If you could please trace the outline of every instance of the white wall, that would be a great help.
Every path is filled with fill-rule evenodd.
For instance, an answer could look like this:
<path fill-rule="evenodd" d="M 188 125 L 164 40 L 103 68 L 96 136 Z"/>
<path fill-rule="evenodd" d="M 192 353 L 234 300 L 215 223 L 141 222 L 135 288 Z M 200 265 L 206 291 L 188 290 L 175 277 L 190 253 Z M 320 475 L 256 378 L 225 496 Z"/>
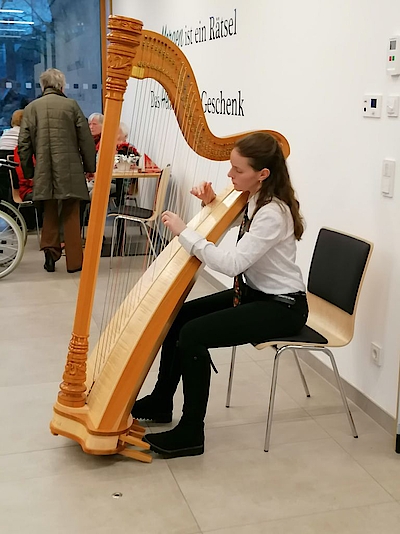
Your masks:
<path fill-rule="evenodd" d="M 298 260 L 306 278 L 310 258 L 318 230 L 322 226 L 328 226 L 367 238 L 376 244 L 360 301 L 355 337 L 350 346 L 336 351 L 339 368 L 343 377 L 390 414 L 395 416 L 398 377 L 400 276 L 400 118 L 387 118 L 384 110 L 380 119 L 367 119 L 362 117 L 362 100 L 365 93 L 382 93 L 385 99 L 390 92 L 400 94 L 400 80 L 385 74 L 387 38 L 400 33 L 400 3 L 396 0 L 308 0 L 264 1 L 203 0 L 197 4 L 183 0 L 163 1 L 159 0 L 113 0 L 114 13 L 141 19 L 146 28 L 159 32 L 166 23 L 171 30 L 208 23 L 210 16 L 228 18 L 237 10 L 237 35 L 182 47 L 196 74 L 200 90 L 217 94 L 221 89 L 228 97 L 241 91 L 244 99 L 245 117 L 206 115 L 213 134 L 221 136 L 254 129 L 276 129 L 287 137 L 292 148 L 288 163 L 307 224 L 307 231 L 298 248 Z M 382 197 L 380 190 L 381 165 L 384 158 L 397 159 L 395 193 L 392 199 Z M 382 345 L 384 356 L 383 367 L 377 368 L 370 360 L 370 342 Z M 223 164 L 221 172 L 225 173 L 228 167 Z"/>

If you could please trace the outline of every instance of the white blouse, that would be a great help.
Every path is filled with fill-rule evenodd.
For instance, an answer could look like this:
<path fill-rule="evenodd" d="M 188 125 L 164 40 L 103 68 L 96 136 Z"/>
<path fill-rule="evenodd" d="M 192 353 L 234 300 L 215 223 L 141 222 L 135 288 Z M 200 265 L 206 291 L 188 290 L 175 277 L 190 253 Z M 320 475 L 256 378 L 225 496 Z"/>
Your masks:
<path fill-rule="evenodd" d="M 187 252 L 197 257 L 210 268 L 216 271 L 232 277 L 243 272 L 245 281 L 249 286 L 269 294 L 282 294 L 300 291 L 306 291 L 300 268 L 295 264 L 296 254 L 296 241 L 294 236 L 293 219 L 288 206 L 277 199 L 259 209 L 251 223 L 250 228 L 237 243 L 233 250 L 225 250 L 206 240 L 194 230 L 187 228 L 179 235 L 179 242 Z M 256 196 L 252 196 L 248 203 L 248 217 L 251 219 L 256 207 Z"/>
<path fill-rule="evenodd" d="M 15 148 L 18 144 L 18 138 L 20 130 L 20 126 L 16 126 L 9 129 L 4 131 L 4 132 L 0 138 L 0 149 L 5 150 L 14 150 Z"/>

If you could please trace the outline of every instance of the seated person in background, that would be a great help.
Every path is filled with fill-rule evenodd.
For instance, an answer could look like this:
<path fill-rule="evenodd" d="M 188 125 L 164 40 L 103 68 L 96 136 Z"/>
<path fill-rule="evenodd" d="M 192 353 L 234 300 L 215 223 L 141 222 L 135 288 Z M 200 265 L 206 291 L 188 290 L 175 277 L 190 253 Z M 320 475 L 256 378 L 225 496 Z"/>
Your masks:
<path fill-rule="evenodd" d="M 18 177 L 19 188 L 19 192 L 20 196 L 23 201 L 28 201 L 33 200 L 33 179 L 26 179 L 23 173 L 22 168 L 20 165 L 15 169 Z M 13 155 L 15 163 L 20 163 L 20 160 L 18 152 L 18 146 L 15 146 Z M 35 164 L 35 157 L 34 160 L 34 166 Z"/>
<path fill-rule="evenodd" d="M 131 144 L 127 141 L 129 133 L 129 128 L 125 123 L 121 122 L 120 125 L 117 140 L 116 154 L 129 155 L 140 156 L 140 155 L 136 148 Z"/>
<path fill-rule="evenodd" d="M 19 109 L 13 112 L 11 120 L 11 128 L 4 131 L 4 132 L 0 138 L 0 159 L 7 159 L 8 155 L 13 155 L 14 148 L 18 145 L 18 139 L 23 113 L 23 109 Z M 12 199 L 10 184 L 9 171 L 6 167 L 0 167 L 0 200 L 11 201 Z"/>
<path fill-rule="evenodd" d="M 103 124 L 104 119 L 104 115 L 100 113 L 94 113 L 89 116 L 88 121 L 90 131 L 95 142 L 96 148 L 96 153 L 98 152 L 100 143 Z"/>
<path fill-rule="evenodd" d="M 103 123 L 104 119 L 104 115 L 100 113 L 94 113 L 89 116 L 88 121 L 89 128 L 95 143 L 96 151 L 96 155 L 99 149 L 101 137 Z M 94 183 L 93 184 L 94 177 L 94 173 L 86 173 L 87 184 L 90 195 L 91 196 L 92 191 Z"/>
<path fill-rule="evenodd" d="M 127 141 L 129 133 L 129 127 L 121 121 L 118 134 L 117 141 L 116 153 L 122 155 L 129 156 L 131 155 L 139 157 L 141 156 L 135 147 Z M 116 205 L 120 206 L 124 203 L 125 189 L 125 179 L 115 179 L 116 191 Z M 132 179 L 130 185 L 131 191 L 137 191 L 137 178 Z"/>
<path fill-rule="evenodd" d="M 18 178 L 18 188 L 20 196 L 23 201 L 33 201 L 33 180 L 25 177 L 22 170 L 22 168 L 19 164 L 19 166 L 15 168 L 15 172 Z M 33 208 L 26 208 L 21 212 L 25 219 L 27 226 L 29 230 L 36 228 L 35 214 Z M 40 228 L 42 225 L 42 214 L 41 203 L 36 203 L 36 207 L 38 212 L 38 221 Z M 16 146 L 13 153 L 14 160 L 16 163 L 20 163 L 20 160 L 18 152 L 18 146 Z M 35 166 L 35 158 L 33 158 L 33 162 Z"/>
<path fill-rule="evenodd" d="M 99 149 L 104 118 L 104 114 L 97 112 L 91 114 L 88 119 L 88 123 L 90 131 L 94 140 L 97 154 Z M 82 200 L 80 207 L 80 227 L 87 223 L 87 218 L 88 214 L 88 210 L 86 209 L 88 202 Z M 86 173 L 86 181 L 89 193 L 90 200 L 91 200 L 94 183 L 95 173 Z"/>
<path fill-rule="evenodd" d="M 23 109 L 18 110 L 14 111 L 11 121 L 11 129 L 5 130 L 0 138 L 0 150 L 14 150 L 18 143 L 18 138 L 20 130 L 20 125 L 22 120 L 23 114 Z"/>
<path fill-rule="evenodd" d="M 120 126 L 117 138 L 116 154 L 126 155 L 126 156 L 130 155 L 139 156 L 137 149 L 126 141 L 129 133 L 129 129 L 126 124 L 120 122 Z M 104 116 L 96 112 L 89 117 L 89 127 L 96 142 L 96 139 L 94 132 L 99 132 L 99 124 L 101 124 L 98 144 L 100 143 L 101 129 Z M 115 195 L 117 199 L 116 203 L 119 206 L 123 199 L 123 192 L 124 188 L 123 185 L 124 179 L 118 179 L 111 183 L 110 188 L 110 194 Z M 90 196 L 91 199 L 94 185 L 94 174 L 92 175 L 87 175 L 87 184 Z M 96 145 L 96 150 L 98 149 L 98 145 Z"/>
<path fill-rule="evenodd" d="M 117 154 L 128 155 L 141 156 L 134 145 L 130 144 L 127 140 L 128 139 L 129 129 L 125 123 L 121 122 L 117 139 Z M 147 170 L 149 169 L 155 171 L 162 171 L 150 158 L 147 154 L 143 154 L 143 160 L 141 164 L 143 166 L 143 170 Z"/>

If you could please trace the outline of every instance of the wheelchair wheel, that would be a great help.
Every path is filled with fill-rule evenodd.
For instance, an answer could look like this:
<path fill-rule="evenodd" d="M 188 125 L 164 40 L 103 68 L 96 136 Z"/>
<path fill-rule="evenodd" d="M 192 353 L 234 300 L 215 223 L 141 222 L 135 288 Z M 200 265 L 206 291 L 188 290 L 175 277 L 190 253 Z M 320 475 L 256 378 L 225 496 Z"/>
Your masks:
<path fill-rule="evenodd" d="M 11 204 L 3 200 L 0 200 L 0 211 L 4 212 L 13 218 L 17 223 L 21 230 L 23 238 L 23 243 L 25 247 L 27 238 L 27 228 L 25 220 L 20 211 Z"/>
<path fill-rule="evenodd" d="M 4 277 L 13 271 L 17 267 L 23 256 L 24 246 L 22 232 L 17 222 L 9 214 L 0 211 L 0 278 Z"/>

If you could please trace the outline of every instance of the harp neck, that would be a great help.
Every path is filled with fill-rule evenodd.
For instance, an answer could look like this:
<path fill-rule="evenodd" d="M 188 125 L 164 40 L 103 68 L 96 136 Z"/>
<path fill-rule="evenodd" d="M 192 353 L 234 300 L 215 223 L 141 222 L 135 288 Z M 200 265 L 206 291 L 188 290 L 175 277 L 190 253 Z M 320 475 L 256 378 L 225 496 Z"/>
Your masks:
<path fill-rule="evenodd" d="M 159 82 L 167 93 L 180 128 L 187 143 L 198 155 L 210 160 L 221 161 L 228 160 L 235 143 L 248 132 L 220 138 L 212 134 L 207 124 L 197 83 L 192 68 L 182 51 L 169 39 L 157 33 L 142 29 L 141 41 L 132 67 L 131 76 L 138 79 L 150 78 Z M 289 144 L 284 136 L 277 132 L 270 130 L 262 130 L 272 135 L 280 142 L 285 158 L 290 154 Z"/>

